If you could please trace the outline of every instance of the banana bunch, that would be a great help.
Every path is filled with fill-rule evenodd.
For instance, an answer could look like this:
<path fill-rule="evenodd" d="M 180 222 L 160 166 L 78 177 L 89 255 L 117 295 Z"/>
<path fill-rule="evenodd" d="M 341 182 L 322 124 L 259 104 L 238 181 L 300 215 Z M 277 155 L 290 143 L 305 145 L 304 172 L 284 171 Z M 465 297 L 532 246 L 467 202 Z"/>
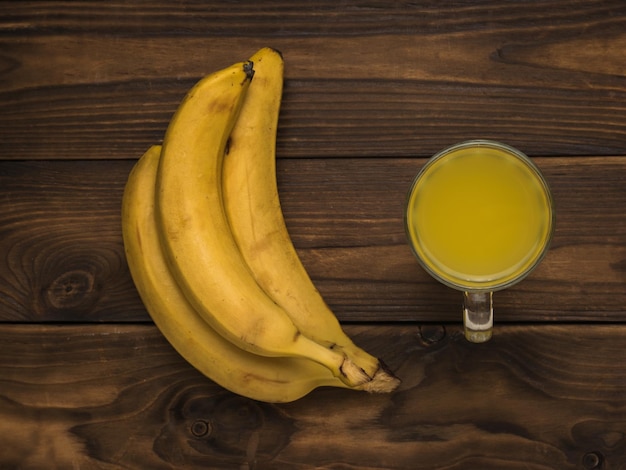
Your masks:
<path fill-rule="evenodd" d="M 180 355 L 206 376 L 234 393 L 265 402 L 292 402 L 318 387 L 328 386 L 382 393 L 394 390 L 400 381 L 378 360 L 352 342 L 313 284 L 301 262 L 289 236 L 278 197 L 275 160 L 276 133 L 283 86 L 283 58 L 275 49 L 263 48 L 249 59 L 203 77 L 186 95 L 169 123 L 162 146 L 151 146 L 130 172 L 123 196 L 122 225 L 125 251 L 134 284 L 156 325 Z"/>

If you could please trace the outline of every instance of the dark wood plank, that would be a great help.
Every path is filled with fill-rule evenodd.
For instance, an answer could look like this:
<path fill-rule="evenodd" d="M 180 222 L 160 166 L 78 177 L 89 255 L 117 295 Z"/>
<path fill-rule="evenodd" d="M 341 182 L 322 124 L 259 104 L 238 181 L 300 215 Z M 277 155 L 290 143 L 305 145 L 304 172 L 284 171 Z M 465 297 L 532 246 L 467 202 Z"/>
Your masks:
<path fill-rule="evenodd" d="M 130 279 L 123 252 L 119 212 L 124 184 L 134 161 L 80 161 L 0 162 L 0 321 L 79 321 L 147 321 L 147 316 Z M 406 243 L 402 222 L 405 193 L 424 160 L 414 159 L 283 159 L 278 166 L 279 187 L 285 217 L 296 247 L 316 284 L 341 321 L 460 321 L 460 294 L 435 282 L 417 265 Z M 496 321 L 624 321 L 626 300 L 626 187 L 626 157 L 568 158 L 535 158 L 552 185 L 557 207 L 557 226 L 552 249 L 537 270 L 521 283 L 496 295 Z"/>
<path fill-rule="evenodd" d="M 201 75 L 251 55 L 257 48 L 268 45 L 281 49 L 286 57 L 286 85 L 279 137 L 279 157 L 380 156 L 427 156 L 442 147 L 472 137 L 494 138 L 545 155 L 603 155 L 626 154 L 624 112 L 626 97 L 622 52 L 626 46 L 626 6 L 621 1 L 559 2 L 528 2 L 504 7 L 499 1 L 441 4 L 429 1 L 400 4 L 317 2 L 313 5 L 287 2 L 193 4 L 94 2 L 13 2 L 0 5 L 0 159 L 128 159 L 162 137 L 168 121 L 184 93 Z"/>
<path fill-rule="evenodd" d="M 554 0 L 548 5 L 537 1 L 515 2 L 507 5 L 491 0 L 462 1 L 453 3 L 431 0 L 397 3 L 355 0 L 347 0 L 340 3 L 329 0 L 310 2 L 306 0 L 225 3 L 219 2 L 186 0 L 175 3 L 161 0 L 155 1 L 100 2 L 96 0 L 84 0 L 79 3 L 65 0 L 52 2 L 21 1 L 11 5 L 0 5 L 0 11 L 11 34 L 46 35 L 61 33 L 112 33 L 122 35 L 221 36 L 253 37 L 258 36 L 337 36 L 376 35 L 418 29 L 433 35 L 444 31 L 464 31 L 478 29 L 485 25 L 486 19 L 503 30 L 540 31 L 547 36 L 555 33 L 556 28 L 576 32 L 581 23 L 596 28 L 618 29 L 620 24 L 618 13 L 624 11 L 624 4 L 618 0 L 595 0 L 578 3 Z"/>
<path fill-rule="evenodd" d="M 161 469 L 196 467 L 223 469 L 376 468 L 418 470 L 472 468 L 554 470 L 602 468 L 620 468 L 626 458 L 626 350 L 623 346 L 624 326 L 500 326 L 491 342 L 476 346 L 465 341 L 458 328 L 438 326 L 352 326 L 347 329 L 359 344 L 382 356 L 404 380 L 400 390 L 390 395 L 375 396 L 335 389 L 320 389 L 293 403 L 278 405 L 263 404 L 231 394 L 200 375 L 175 353 L 153 326 L 113 325 L 73 326 L 0 325 L 0 436 L 2 468 Z"/>
<path fill-rule="evenodd" d="M 16 163 L 2 166 L 0 189 L 1 196 L 0 251 L 2 255 L 0 307 L 2 320 L 23 321 L 91 321 L 106 320 L 117 321 L 127 318 L 146 318 L 129 276 L 122 244 L 120 219 L 121 197 L 126 179 L 133 162 L 122 162 L 116 165 L 76 161 L 72 162 L 58 162 Z"/>

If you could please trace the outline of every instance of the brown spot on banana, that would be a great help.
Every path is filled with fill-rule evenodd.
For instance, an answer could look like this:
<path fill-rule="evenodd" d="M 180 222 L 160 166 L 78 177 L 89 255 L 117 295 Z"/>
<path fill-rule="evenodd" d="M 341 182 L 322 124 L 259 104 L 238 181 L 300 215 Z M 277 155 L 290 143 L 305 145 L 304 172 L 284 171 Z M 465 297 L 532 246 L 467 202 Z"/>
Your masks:
<path fill-rule="evenodd" d="M 141 232 L 140 228 L 137 226 L 135 226 L 136 235 L 136 239 L 138 244 L 139 251 L 143 253 L 142 241 Z"/>

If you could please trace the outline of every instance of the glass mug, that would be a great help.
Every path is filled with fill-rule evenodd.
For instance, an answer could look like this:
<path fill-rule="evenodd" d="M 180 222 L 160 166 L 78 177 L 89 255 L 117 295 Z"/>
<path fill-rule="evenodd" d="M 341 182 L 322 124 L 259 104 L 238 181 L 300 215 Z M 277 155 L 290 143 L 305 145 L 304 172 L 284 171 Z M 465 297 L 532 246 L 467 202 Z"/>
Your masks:
<path fill-rule="evenodd" d="M 491 140 L 472 140 L 453 145 L 431 157 L 415 178 L 408 193 L 405 211 L 405 227 L 410 246 L 422 267 L 432 276 L 443 284 L 463 292 L 463 321 L 467 340 L 478 343 L 487 341 L 492 337 L 493 319 L 493 292 L 509 287 L 526 277 L 539 263 L 548 249 L 554 229 L 555 215 L 550 189 L 540 171 L 527 156 L 512 147 Z"/>

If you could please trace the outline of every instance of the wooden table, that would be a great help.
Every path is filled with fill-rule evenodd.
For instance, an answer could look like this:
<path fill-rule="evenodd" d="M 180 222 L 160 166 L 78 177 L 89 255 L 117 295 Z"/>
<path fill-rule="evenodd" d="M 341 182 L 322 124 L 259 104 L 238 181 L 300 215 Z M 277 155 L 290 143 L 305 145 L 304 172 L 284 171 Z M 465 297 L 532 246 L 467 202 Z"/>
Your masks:
<path fill-rule="evenodd" d="M 0 4 L 0 469 L 176 469 L 180 468 L 259 469 L 626 469 L 626 4 L 622 1 L 568 1 L 348 2 L 4 2 Z M 357 343 L 383 358 L 404 381 L 397 392 L 385 396 L 322 388 L 291 404 L 269 405 L 232 395 L 202 376 L 177 355 L 149 319 L 129 276 L 120 235 L 120 200 L 128 172 L 145 148 L 160 141 L 173 111 L 188 88 L 204 74 L 247 57 L 263 45 L 281 49 L 286 60 L 286 83 L 278 137 L 278 177 L 282 204 L 292 237 L 315 283 Z M 445 146 L 471 138 L 490 138 L 513 145 L 532 157 L 551 183 L 557 208 L 557 226 L 550 252 L 530 278 L 495 296 L 496 326 L 493 341 L 478 346 L 463 340 L 459 293 L 435 282 L 418 265 L 406 245 L 401 214 L 408 185 L 428 157 Z"/>

